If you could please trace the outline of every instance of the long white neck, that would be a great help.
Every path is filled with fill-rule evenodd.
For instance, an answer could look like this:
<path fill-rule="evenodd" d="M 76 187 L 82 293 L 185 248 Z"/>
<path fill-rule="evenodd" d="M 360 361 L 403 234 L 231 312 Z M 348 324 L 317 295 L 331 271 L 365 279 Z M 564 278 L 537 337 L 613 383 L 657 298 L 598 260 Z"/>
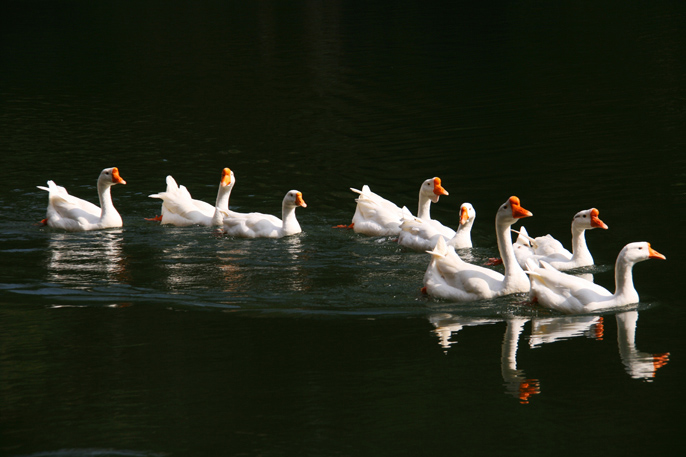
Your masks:
<path fill-rule="evenodd" d="M 505 272 L 504 285 L 505 288 L 516 282 L 528 281 L 527 276 L 522 269 L 516 259 L 512 242 L 510 230 L 511 224 L 504 221 L 500 221 L 496 219 L 496 233 L 499 252 L 502 259 Z"/>
<path fill-rule="evenodd" d="M 229 211 L 229 201 L 231 192 L 233 185 L 221 186 L 220 184 L 216 200 L 215 207 L 225 211 Z"/>
<path fill-rule="evenodd" d="M 283 230 L 286 235 L 296 233 L 300 233 L 301 229 L 295 214 L 296 206 L 284 204 L 282 208 L 282 216 Z"/>
<path fill-rule="evenodd" d="M 114 218 L 120 218 L 119 214 L 114 206 L 111 195 L 111 188 L 112 186 L 106 183 L 102 183 L 98 182 L 98 190 L 101 212 L 101 221 L 105 221 Z"/>
<path fill-rule="evenodd" d="M 430 215 L 430 211 L 431 199 L 427 196 L 420 189 L 417 217 L 424 220 L 429 220 L 431 219 Z"/>
<path fill-rule="evenodd" d="M 460 248 L 467 248 L 472 247 L 471 236 L 471 229 L 474 221 L 473 219 L 468 221 L 464 225 L 460 224 L 458 226 L 455 234 L 452 239 L 448 241 L 448 245 L 451 245 Z"/>
<path fill-rule="evenodd" d="M 575 228 L 573 225 L 572 230 L 572 260 L 577 261 L 583 261 L 583 263 L 589 265 L 593 264 L 593 259 L 591 254 L 587 246 L 585 236 L 585 229 L 581 228 Z"/>
<path fill-rule="evenodd" d="M 640 300 L 638 294 L 634 287 L 632 271 L 634 263 L 629 261 L 622 255 L 620 255 L 617 260 L 615 266 L 615 291 L 614 295 L 618 305 L 636 303 Z"/>
<path fill-rule="evenodd" d="M 229 211 L 229 201 L 231 192 L 233 185 L 223 186 L 220 185 L 217 196 L 215 205 L 215 209 L 212 220 L 212 226 L 219 226 L 223 225 L 224 213 Z"/>

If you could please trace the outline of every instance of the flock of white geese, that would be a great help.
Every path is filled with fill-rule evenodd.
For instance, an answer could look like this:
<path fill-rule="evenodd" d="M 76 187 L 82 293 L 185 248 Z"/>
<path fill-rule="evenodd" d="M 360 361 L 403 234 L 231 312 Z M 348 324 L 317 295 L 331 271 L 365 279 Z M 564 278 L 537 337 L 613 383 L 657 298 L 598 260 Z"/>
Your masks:
<path fill-rule="evenodd" d="M 518 293 L 529 293 L 532 299 L 542 306 L 565 313 L 591 313 L 638 303 L 639 297 L 634 287 L 632 273 L 634 264 L 649 259 L 666 259 L 646 242 L 629 243 L 619 253 L 615 266 L 615 289 L 614 293 L 582 277 L 563 273 L 567 270 L 593 265 L 593 259 L 585 242 L 585 230 L 609 227 L 599 219 L 599 211 L 594 208 L 578 212 L 572 220 L 572 252 L 566 250 L 560 242 L 551 236 L 530 237 L 523 226 L 519 229 L 516 243 L 512 241 L 511 226 L 520 219 L 531 216 L 531 212 L 523 208 L 518 197 L 512 196 L 498 208 L 495 218 L 497 243 L 504 270 L 503 275 L 493 269 L 464 261 L 456 251 L 472 247 L 470 231 L 477 212 L 470 203 L 461 204 L 459 225 L 455 231 L 430 217 L 430 205 L 449 193 L 442 187 L 440 178 L 425 179 L 420 188 L 417 216 L 375 193 L 366 185 L 360 190 L 352 189 L 358 196 L 356 209 L 349 228 L 359 233 L 371 236 L 397 236 L 400 244 L 409 248 L 429 252 L 431 259 L 424 276 L 424 291 L 430 296 L 451 301 L 469 302 Z M 177 184 L 171 175 L 166 178 L 166 190 L 149 196 L 162 200 L 161 215 L 156 218 L 163 224 L 219 226 L 227 236 L 251 238 L 279 238 L 302 232 L 295 214 L 296 207 L 307 207 L 301 192 L 294 190 L 288 191 L 283 200 L 281 217 L 256 212 L 240 213 L 229 209 L 229 197 L 235 182 L 234 173 L 228 168 L 223 168 L 215 205 L 194 199 L 184 185 Z M 112 201 L 111 188 L 117 184 L 126 184 L 117 167 L 103 169 L 96 183 L 101 207 L 71 195 L 64 188 L 48 180 L 48 187 L 37 186 L 50 194 L 44 224 L 50 227 L 70 231 L 96 230 L 123 226 L 123 222 Z"/>

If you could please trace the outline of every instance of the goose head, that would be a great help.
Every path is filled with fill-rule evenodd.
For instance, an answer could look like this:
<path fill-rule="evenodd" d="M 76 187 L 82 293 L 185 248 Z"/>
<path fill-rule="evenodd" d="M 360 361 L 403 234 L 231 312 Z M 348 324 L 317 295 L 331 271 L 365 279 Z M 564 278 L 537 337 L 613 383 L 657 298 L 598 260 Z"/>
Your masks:
<path fill-rule="evenodd" d="M 629 263 L 633 264 L 650 259 L 661 259 L 666 260 L 666 257 L 652 248 L 649 242 L 634 242 L 626 245 L 619 254 L 619 258 L 624 260 Z"/>
<path fill-rule="evenodd" d="M 303 199 L 301 192 L 296 190 L 291 190 L 285 195 L 283 202 L 284 207 L 290 207 L 294 208 L 299 206 L 302 207 L 307 207 L 307 205 Z"/>
<path fill-rule="evenodd" d="M 102 170 L 98 179 L 98 186 L 107 186 L 107 187 L 118 184 L 126 184 L 126 181 L 120 176 L 119 171 L 117 167 L 113 167 L 111 168 L 107 168 Z"/>
<path fill-rule="evenodd" d="M 227 187 L 232 188 L 235 184 L 235 177 L 233 171 L 228 168 L 224 168 L 222 171 L 222 174 L 220 182 L 220 187 L 225 188 Z"/>
<path fill-rule="evenodd" d="M 469 203 L 463 203 L 460 208 L 460 218 L 459 220 L 460 226 L 464 226 L 468 224 L 468 222 L 473 222 L 475 218 L 476 214 L 474 207 Z"/>
<path fill-rule="evenodd" d="M 425 180 L 421 188 L 420 193 L 427 196 L 433 203 L 437 203 L 441 195 L 449 195 L 448 191 L 443 188 L 441 184 L 441 178 L 436 177 Z"/>
<path fill-rule="evenodd" d="M 582 229 L 582 230 L 595 228 L 608 229 L 608 227 L 603 221 L 599 219 L 599 212 L 595 207 L 590 209 L 581 211 L 576 214 L 573 219 L 572 223 L 573 227 Z"/>
<path fill-rule="evenodd" d="M 496 215 L 496 223 L 510 225 L 514 224 L 518 219 L 533 216 L 531 212 L 523 208 L 520 203 L 520 199 L 515 196 L 511 196 L 499 209 Z"/>

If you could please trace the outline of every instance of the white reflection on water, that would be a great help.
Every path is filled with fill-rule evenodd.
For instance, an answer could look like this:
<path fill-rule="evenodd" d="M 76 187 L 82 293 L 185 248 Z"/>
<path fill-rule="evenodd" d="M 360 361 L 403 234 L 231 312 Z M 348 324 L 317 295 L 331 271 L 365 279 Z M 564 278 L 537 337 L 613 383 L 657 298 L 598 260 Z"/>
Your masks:
<path fill-rule="evenodd" d="M 531 348 L 535 348 L 547 343 L 568 339 L 579 336 L 584 336 L 598 339 L 602 339 L 604 331 L 602 316 L 585 315 L 587 316 L 570 316 L 546 318 L 537 318 L 532 320 L 531 334 L 529 338 L 529 344 Z"/>
<path fill-rule="evenodd" d="M 664 353 L 654 354 L 642 352 L 637 349 L 635 343 L 635 337 L 638 315 L 638 311 L 629 311 L 616 314 L 618 333 L 618 344 L 620 356 L 627 372 L 633 379 L 641 379 L 651 382 L 655 376 L 657 370 L 667 364 L 669 360 L 669 353 Z"/>
<path fill-rule="evenodd" d="M 291 236 L 281 240 L 290 263 L 283 265 L 283 270 L 287 271 L 289 280 L 287 283 L 287 289 L 297 292 L 303 292 L 309 289 L 308 278 L 306 273 L 302 266 L 302 262 L 307 260 L 306 256 L 303 251 L 303 244 L 300 236 Z"/>
<path fill-rule="evenodd" d="M 527 377 L 523 369 L 517 367 L 517 354 L 520 337 L 527 322 L 531 321 L 531 334 L 529 338 L 529 346 L 533 349 L 538 348 L 545 344 L 563 341 L 582 336 L 603 341 L 604 329 L 604 318 L 600 316 L 568 316 L 543 318 L 515 317 L 508 317 L 504 319 L 463 316 L 455 314 L 440 313 L 429 316 L 429 320 L 435 328 L 433 332 L 439 337 L 439 345 L 447 352 L 451 345 L 457 343 L 452 339 L 453 335 L 468 326 L 478 326 L 505 321 L 506 328 L 502 343 L 501 358 L 501 371 L 506 393 L 518 399 L 521 404 L 528 404 L 532 396 L 541 393 L 540 380 Z M 654 379 L 656 371 L 667 364 L 669 360 L 669 352 L 655 354 L 638 351 L 635 342 L 636 325 L 638 318 L 638 312 L 634 310 L 616 314 L 618 347 L 621 360 L 631 378 L 644 380 L 649 382 Z"/>
<path fill-rule="evenodd" d="M 503 339 L 501 355 L 501 372 L 505 385 L 506 393 L 518 398 L 521 404 L 528 404 L 531 396 L 541 393 L 539 379 L 531 379 L 527 378 L 523 370 L 517 368 L 517 354 L 519 338 L 528 319 L 529 318 L 513 318 L 508 319 L 505 333 Z"/>
<path fill-rule="evenodd" d="M 48 243 L 47 274 L 47 279 L 52 282 L 69 284 L 73 287 L 79 289 L 86 289 L 99 282 L 106 281 L 113 281 L 125 283 L 129 282 L 129 276 L 126 259 L 123 253 L 122 242 L 122 229 L 109 230 L 79 234 L 69 233 L 52 233 Z"/>
<path fill-rule="evenodd" d="M 503 338 L 501 354 L 501 370 L 506 392 L 518 399 L 523 404 L 528 404 L 531 396 L 541 393 L 539 380 L 527 378 L 523 370 L 517 368 L 517 353 L 520 334 L 529 318 L 512 318 L 506 318 L 506 330 Z M 442 313 L 429 316 L 429 321 L 436 327 L 433 331 L 439 338 L 439 344 L 446 352 L 457 341 L 452 340 L 453 335 L 468 326 L 478 326 L 498 323 L 504 320 L 497 318 L 484 318 L 472 316 L 464 316 Z"/>
<path fill-rule="evenodd" d="M 161 255 L 160 259 L 162 268 L 165 271 L 163 276 L 166 287 L 170 290 L 189 290 L 203 285 L 207 279 L 212 277 L 207 273 L 208 264 L 204 261 L 197 239 L 188 239 L 181 242 L 168 244 L 161 251 Z"/>
<path fill-rule="evenodd" d="M 228 292 L 235 296 L 251 296 L 269 294 L 279 296 L 283 291 L 298 292 L 304 292 L 311 288 L 311 280 L 304 265 L 308 260 L 308 255 L 305 251 L 303 242 L 299 236 L 292 236 L 275 240 L 269 239 L 249 239 L 243 240 L 221 239 L 221 247 L 217 252 L 217 260 L 214 264 L 218 270 L 219 288 L 224 292 Z"/>
<path fill-rule="evenodd" d="M 473 326 L 477 326 L 496 323 L 501 321 L 501 319 L 493 319 L 468 316 L 453 315 L 446 313 L 435 314 L 430 316 L 429 320 L 435 327 L 434 333 L 438 336 L 440 346 L 447 352 L 451 345 L 458 342 L 452 339 L 453 335 L 460 331 L 465 327 Z"/>

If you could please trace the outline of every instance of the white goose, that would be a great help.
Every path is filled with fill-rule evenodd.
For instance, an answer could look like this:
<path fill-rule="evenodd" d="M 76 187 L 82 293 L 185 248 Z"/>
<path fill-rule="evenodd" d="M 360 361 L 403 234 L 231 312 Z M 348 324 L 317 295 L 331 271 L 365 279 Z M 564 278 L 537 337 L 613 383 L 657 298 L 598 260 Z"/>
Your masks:
<path fill-rule="evenodd" d="M 438 238 L 445 237 L 444 232 L 438 229 L 435 224 L 427 223 L 423 220 L 418 218 L 406 218 L 401 225 L 402 230 L 399 235 L 398 242 L 399 244 L 412 249 L 424 251 L 433 249 L 437 245 Z M 456 249 L 472 248 L 471 231 L 476 215 L 474 207 L 469 203 L 463 203 L 460 208 L 460 216 L 459 225 L 453 236 L 447 240 L 447 246 L 452 246 Z"/>
<path fill-rule="evenodd" d="M 248 213 L 244 214 L 234 213 L 223 219 L 224 233 L 230 236 L 249 238 L 279 238 L 299 233 L 302 231 L 295 214 L 295 210 L 298 206 L 305 207 L 307 206 L 302 197 L 302 193 L 296 190 L 291 190 L 285 196 L 282 203 L 282 219 L 275 218 L 274 216 L 260 213 Z"/>
<path fill-rule="evenodd" d="M 517 237 L 513 245 L 514 252 L 518 263 L 524 268 L 527 259 L 535 255 L 528 233 L 525 227 L 521 226 L 518 230 L 511 230 L 519 235 Z M 492 264 L 497 264 L 501 259 L 492 259 Z"/>
<path fill-rule="evenodd" d="M 368 185 L 364 185 L 361 191 L 353 188 L 350 189 L 359 195 L 356 200 L 357 204 L 350 228 L 353 228 L 356 233 L 374 236 L 399 235 L 401 230 L 400 226 L 404 218 L 413 216 L 406 207 L 401 208 L 388 200 L 372 192 Z M 440 195 L 448 195 L 447 191 L 442 187 L 440 178 L 434 177 L 423 182 L 419 193 L 418 213 L 417 217 L 426 221 L 430 221 L 438 227 L 443 226 L 439 222 L 430 220 L 430 204 L 438 202 Z M 455 232 L 448 228 L 449 237 L 453 236 Z"/>
<path fill-rule="evenodd" d="M 560 272 L 544 261 L 541 262 L 542 267 L 538 267 L 535 261 L 531 260 L 527 263 L 527 273 L 531 279 L 531 292 L 535 300 L 541 305 L 567 314 L 595 312 L 601 310 L 620 307 L 639 302 L 639 297 L 634 287 L 632 273 L 633 266 L 639 262 L 653 258 L 664 259 L 666 257 L 656 251 L 646 242 L 634 242 L 626 245 L 618 255 L 615 266 L 615 293 L 613 294 L 603 287 L 582 278 Z"/>
<path fill-rule="evenodd" d="M 222 226 L 223 217 L 222 210 L 228 211 L 230 193 L 235 183 L 234 173 L 228 168 L 223 168 L 216 201 L 214 205 L 192 198 L 187 188 L 183 185 L 179 186 L 170 174 L 166 179 L 167 186 L 166 191 L 149 195 L 150 198 L 163 199 L 161 215 L 158 219 L 163 224 L 179 226 L 201 225 L 206 226 Z"/>
<path fill-rule="evenodd" d="M 585 231 L 596 228 L 608 229 L 607 225 L 599 218 L 599 211 L 595 208 L 577 212 L 571 223 L 572 241 L 572 253 L 565 249 L 562 244 L 550 235 L 534 238 L 529 237 L 524 228 L 519 231 L 519 236 L 516 244 L 521 244 L 520 238 L 524 238 L 530 242 L 530 250 L 521 249 L 517 250 L 517 260 L 524 269 L 528 257 L 537 260 L 544 260 L 558 270 L 567 270 L 595 264 L 593 258 L 588 248 L 585 237 Z"/>
<path fill-rule="evenodd" d="M 532 216 L 531 212 L 521 207 L 519 198 L 512 196 L 499 209 L 495 218 L 495 222 L 498 247 L 503 263 L 505 271 L 503 275 L 491 269 L 464 262 L 456 253 L 454 247 L 448 247 L 444 239 L 439 237 L 435 250 L 428 252 L 433 256 L 424 277 L 424 289 L 428 295 L 440 298 L 458 301 L 472 301 L 529 291 L 530 283 L 526 275 L 517 262 L 514 254 L 510 230 L 510 226 L 520 218 Z"/>
<path fill-rule="evenodd" d="M 120 215 L 113 204 L 111 194 L 111 186 L 118 184 L 126 184 L 125 180 L 120 177 L 117 167 L 102 169 L 97 181 L 97 187 L 100 203 L 100 207 L 80 198 L 70 195 L 64 187 L 58 186 L 51 180 L 47 182 L 48 187 L 38 186 L 38 188 L 49 192 L 49 199 L 46 216 L 42 222 L 50 227 L 72 231 L 83 231 L 117 227 L 122 227 L 123 223 Z"/>

